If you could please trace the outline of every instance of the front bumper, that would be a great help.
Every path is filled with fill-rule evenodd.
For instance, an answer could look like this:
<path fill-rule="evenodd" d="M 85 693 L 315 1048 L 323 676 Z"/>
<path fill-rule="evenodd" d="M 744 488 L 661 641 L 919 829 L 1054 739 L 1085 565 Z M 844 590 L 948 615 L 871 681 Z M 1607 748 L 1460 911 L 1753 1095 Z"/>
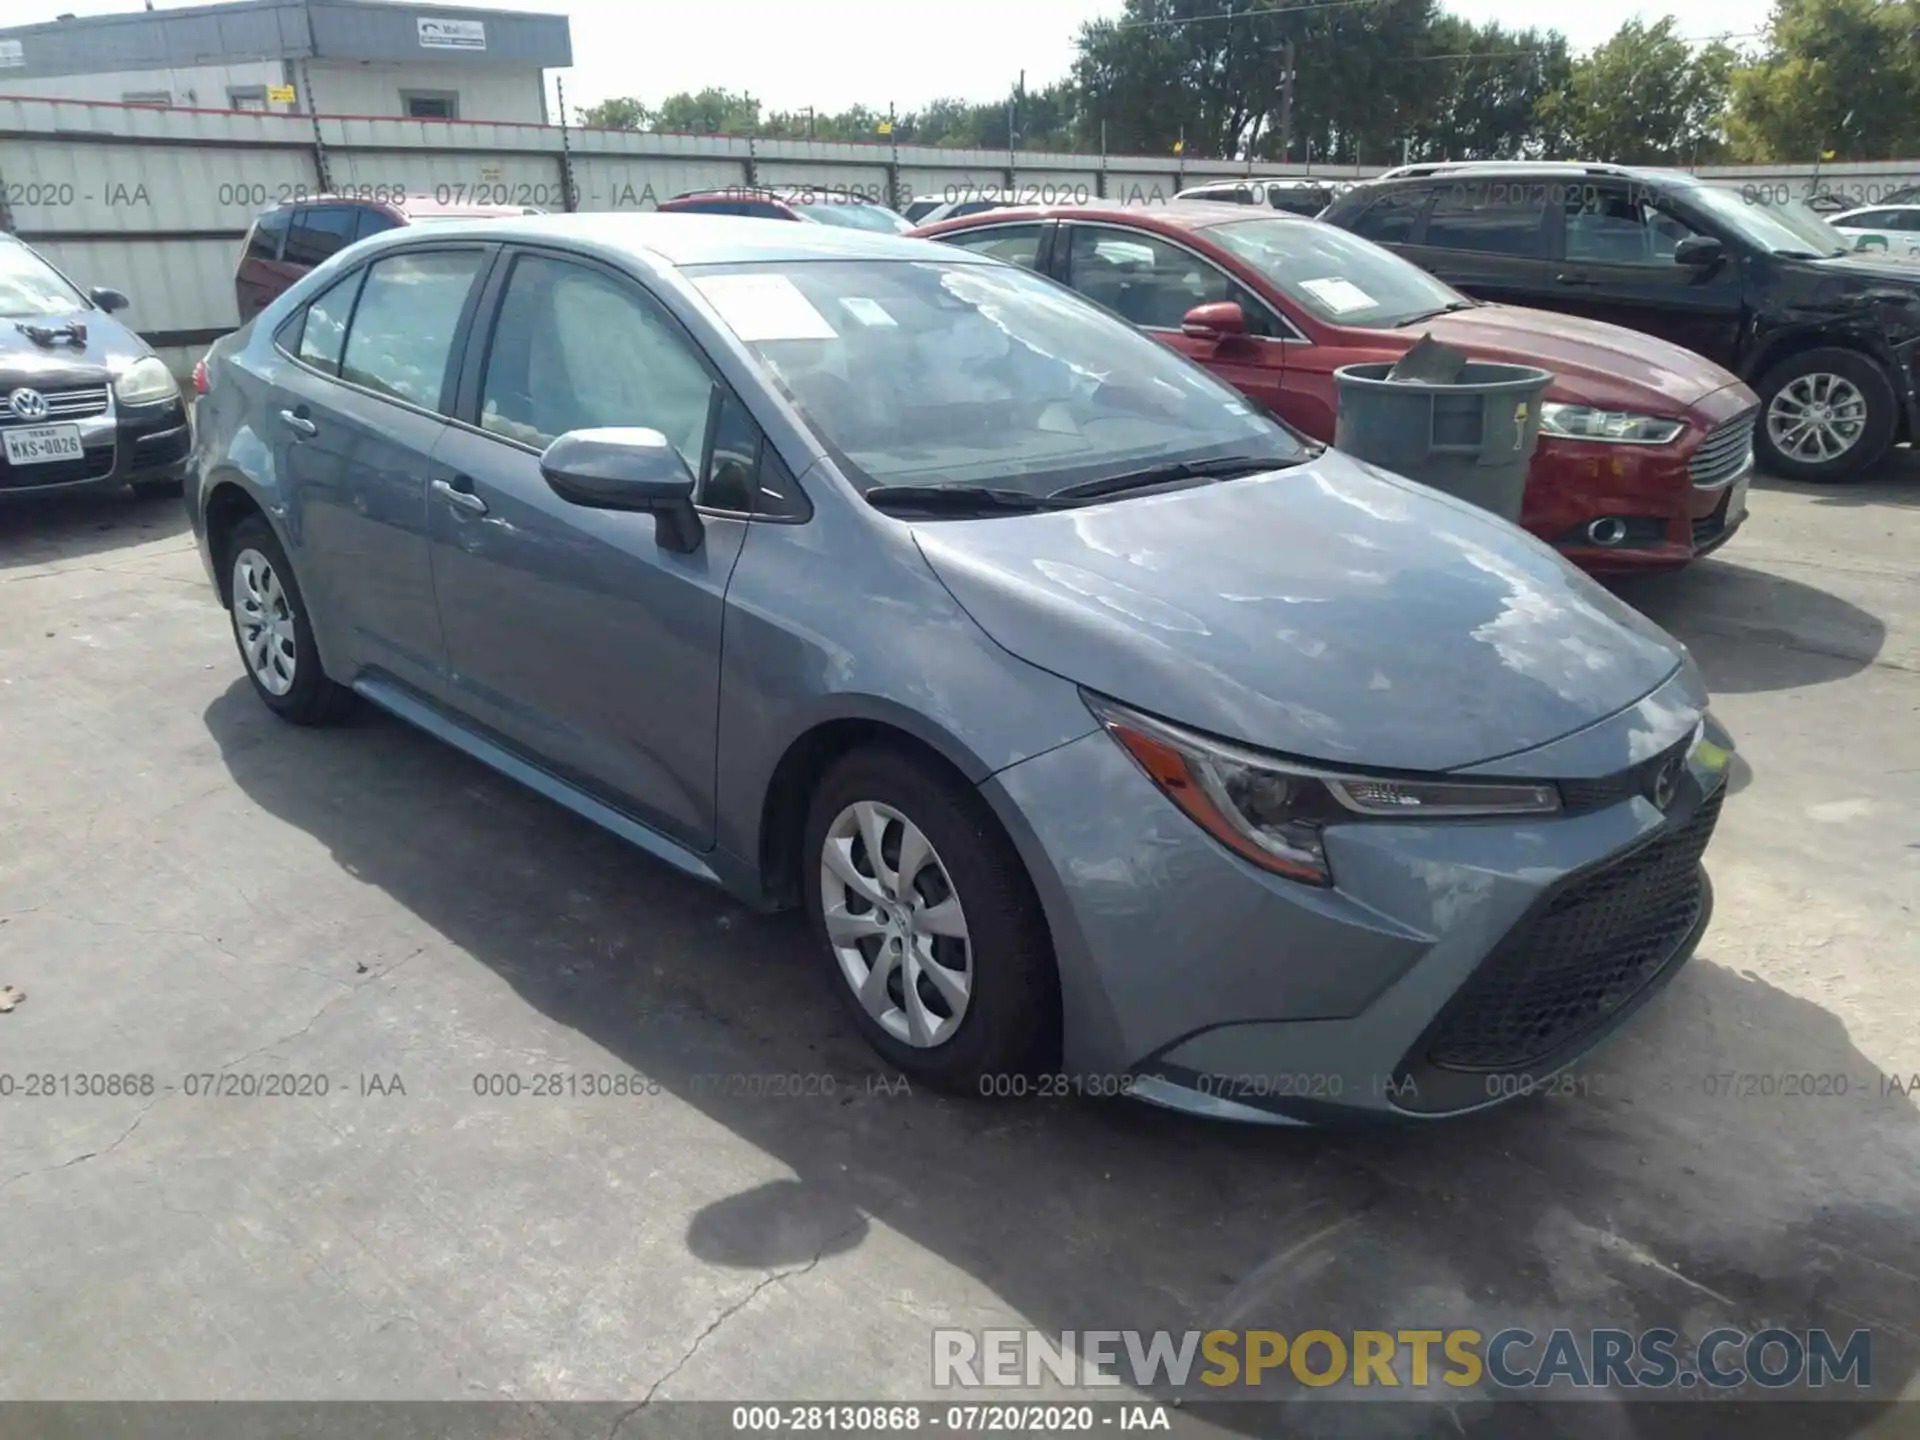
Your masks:
<path fill-rule="evenodd" d="M 178 397 L 151 405 L 123 406 L 109 395 L 105 412 L 71 421 L 79 428 L 83 454 L 80 459 L 11 467 L 0 453 L 0 497 L 60 494 L 113 490 L 124 486 L 177 482 L 184 478 L 191 449 L 191 426 L 186 408 Z"/>
<path fill-rule="evenodd" d="M 1599 1044 L 1682 965 L 1705 931 L 1710 904 L 1699 862 L 1724 794 L 1723 771 L 1690 744 L 1704 699 L 1692 674 L 1681 674 L 1621 716 L 1501 766 L 1505 774 L 1564 779 L 1570 813 L 1540 820 L 1347 824 L 1326 834 L 1336 886 L 1324 891 L 1271 876 L 1227 852 L 1172 806 L 1103 732 L 1004 770 L 984 787 L 1027 854 L 1053 932 L 1062 985 L 1065 1070 L 1100 1087 L 1216 1117 L 1309 1123 L 1363 1117 L 1428 1119 L 1474 1111 L 1523 1093 Z M 1649 755 L 1687 754 L 1683 780 L 1664 811 L 1640 790 L 1569 778 L 1623 772 Z"/>

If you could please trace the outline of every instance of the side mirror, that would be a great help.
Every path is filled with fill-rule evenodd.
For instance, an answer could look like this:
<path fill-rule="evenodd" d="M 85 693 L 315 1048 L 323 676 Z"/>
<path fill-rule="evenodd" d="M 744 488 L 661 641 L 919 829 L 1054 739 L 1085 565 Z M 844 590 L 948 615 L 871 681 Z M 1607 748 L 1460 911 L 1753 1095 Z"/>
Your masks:
<path fill-rule="evenodd" d="M 665 549 L 690 554 L 700 546 L 704 530 L 692 499 L 696 481 L 681 456 L 659 431 L 645 428 L 611 427 L 570 431 L 554 440 L 540 457 L 541 473 L 555 493 L 571 503 L 591 508 L 653 514 L 656 518 L 658 541 Z"/>
<path fill-rule="evenodd" d="M 1680 240 L 1672 254 L 1676 265 L 1705 269 L 1718 264 L 1725 258 L 1724 245 L 1714 237 L 1693 235 Z"/>
<path fill-rule="evenodd" d="M 88 297 L 95 306 L 104 312 L 110 314 L 129 307 L 130 301 L 124 293 L 108 287 L 94 287 L 88 293 Z"/>
<path fill-rule="evenodd" d="M 1246 332 L 1245 314 L 1236 302 L 1209 302 L 1193 307 L 1184 314 L 1181 327 L 1183 334 L 1193 338 L 1219 341 L 1232 337 L 1243 336 Z"/>

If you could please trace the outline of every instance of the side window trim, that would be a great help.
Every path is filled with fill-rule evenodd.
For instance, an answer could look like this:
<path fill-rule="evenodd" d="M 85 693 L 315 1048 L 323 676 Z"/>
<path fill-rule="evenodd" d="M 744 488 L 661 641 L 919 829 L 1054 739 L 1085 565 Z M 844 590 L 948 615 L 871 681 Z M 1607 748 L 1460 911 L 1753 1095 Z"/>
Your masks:
<path fill-rule="evenodd" d="M 696 338 L 673 312 L 636 277 L 595 257 L 539 245 L 521 244 L 498 247 L 490 272 L 471 295 L 455 395 L 443 418 L 474 434 L 537 457 L 541 449 L 480 426 L 479 417 L 486 365 L 514 266 L 524 258 L 540 258 L 593 271 L 631 293 L 687 347 L 712 384 L 697 482 L 703 489 L 713 462 L 713 444 L 721 413 L 729 402 L 738 404 L 759 433 L 756 471 L 774 451 L 763 428 Z M 800 496 L 805 514 L 792 516 L 749 514 L 696 502 L 695 508 L 703 514 L 769 523 L 802 523 L 812 515 L 812 505 L 796 482 L 793 489 Z"/>
<path fill-rule="evenodd" d="M 1218 273 L 1234 286 L 1245 293 L 1276 326 L 1279 333 L 1264 337 L 1279 343 L 1311 345 L 1312 341 L 1287 317 L 1219 262 L 1180 242 L 1158 232 L 1142 230 L 1113 220 L 1066 222 L 1059 227 L 1063 238 L 1056 242 L 1059 270 L 1058 279 L 1072 289 L 1069 256 L 1073 233 L 1078 230 L 1109 231 L 1123 236 L 1148 238 L 1184 253 Z M 1171 334 L 1177 332 L 1169 327 L 1135 326 L 1145 334 Z"/>
<path fill-rule="evenodd" d="M 391 248 L 355 267 L 342 281 L 357 275 L 359 281 L 342 333 L 342 357 L 350 343 L 368 273 L 376 263 L 402 255 L 454 252 L 480 252 L 481 258 L 450 344 L 448 366 L 443 376 L 438 408 L 423 407 L 388 392 L 361 385 L 342 376 L 324 371 L 282 347 L 282 354 L 306 372 L 375 399 L 445 422 L 451 422 L 449 392 L 454 390 L 464 362 L 465 345 L 473 324 L 478 296 L 485 290 L 500 247 L 490 242 L 439 242 Z M 299 316 L 303 332 L 309 301 L 300 306 Z M 277 349 L 287 328 L 284 324 L 273 336 Z M 330 293 L 332 285 L 318 293 Z"/>

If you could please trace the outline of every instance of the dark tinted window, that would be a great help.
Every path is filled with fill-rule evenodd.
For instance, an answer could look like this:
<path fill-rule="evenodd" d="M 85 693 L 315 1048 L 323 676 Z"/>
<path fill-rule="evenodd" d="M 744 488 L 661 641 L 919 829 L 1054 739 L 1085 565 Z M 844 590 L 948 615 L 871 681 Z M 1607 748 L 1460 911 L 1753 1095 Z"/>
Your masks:
<path fill-rule="evenodd" d="M 355 208 L 343 206 L 308 206 L 292 211 L 292 222 L 286 238 L 283 257 L 286 261 L 316 267 L 351 241 L 354 236 L 356 213 Z"/>
<path fill-rule="evenodd" d="M 702 503 L 713 508 L 749 514 L 754 504 L 755 480 L 761 447 L 760 433 L 744 406 L 737 398 L 728 393 L 721 402 L 715 425 L 705 482 L 698 497 Z"/>
<path fill-rule="evenodd" d="M 709 199 L 705 198 L 674 203 L 673 209 L 686 213 L 722 214 L 762 218 L 791 219 L 789 212 L 779 205 L 767 201 L 717 197 Z"/>
<path fill-rule="evenodd" d="M 1037 224 L 992 226 L 936 238 L 955 247 L 1033 269 L 1037 267 L 1042 226 Z"/>
<path fill-rule="evenodd" d="M 780 459 L 771 446 L 762 444 L 755 512 L 758 517 L 803 520 L 811 517 L 812 509 L 810 503 L 789 469 Z"/>
<path fill-rule="evenodd" d="M 1367 239 L 1384 244 L 1409 243 L 1421 212 L 1424 208 L 1430 192 L 1422 187 L 1385 193 L 1373 201 L 1350 227 L 1354 232 Z"/>
<path fill-rule="evenodd" d="M 439 408 L 453 343 L 467 295 L 483 257 L 477 250 L 404 253 L 383 258 L 368 268 L 363 293 L 354 312 L 340 370 L 342 378 L 424 408 Z"/>
<path fill-rule="evenodd" d="M 481 388 L 481 428 L 538 449 L 570 430 L 601 427 L 644 427 L 659 431 L 676 447 L 692 473 L 700 474 L 713 383 L 689 341 L 633 288 L 594 268 L 528 255 L 515 262 L 498 315 Z"/>
<path fill-rule="evenodd" d="M 384 212 L 368 208 L 360 208 L 358 215 L 354 238 L 358 240 L 399 227 L 399 222 Z"/>
<path fill-rule="evenodd" d="M 1678 219 L 1655 208 L 1652 203 L 1620 185 L 1596 184 L 1567 186 L 1564 249 L 1567 260 L 1603 264 L 1670 266 L 1678 243 L 1696 233 Z"/>
<path fill-rule="evenodd" d="M 1558 202 L 1566 186 L 1501 180 L 1497 181 L 1455 181 L 1441 186 L 1426 227 L 1424 244 L 1430 247 L 1520 256 L 1539 255 L 1549 194 Z"/>
<path fill-rule="evenodd" d="M 320 294 L 306 309 L 300 330 L 296 352 L 300 359 L 330 374 L 338 374 L 347 326 L 365 272 L 357 271 Z"/>
<path fill-rule="evenodd" d="M 290 214 L 283 210 L 275 210 L 261 215 L 255 222 L 249 235 L 246 250 L 247 258 L 274 260 L 279 258 L 281 244 L 288 230 Z"/>

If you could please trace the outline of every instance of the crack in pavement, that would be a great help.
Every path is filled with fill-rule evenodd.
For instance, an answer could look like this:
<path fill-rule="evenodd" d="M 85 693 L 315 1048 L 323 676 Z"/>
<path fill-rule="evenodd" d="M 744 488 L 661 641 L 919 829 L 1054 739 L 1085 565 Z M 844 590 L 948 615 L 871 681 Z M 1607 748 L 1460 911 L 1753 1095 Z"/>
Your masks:
<path fill-rule="evenodd" d="M 62 1162 L 21 1172 L 0 1183 L 0 1191 L 7 1189 L 21 1180 L 74 1167 L 88 1160 L 103 1157 L 113 1152 L 135 1132 L 139 1129 L 147 1114 L 164 1096 L 157 1095 L 141 1107 L 132 1123 L 116 1138 L 104 1148 L 86 1152 Z"/>
<path fill-rule="evenodd" d="M 863 1214 L 851 1225 L 827 1237 L 808 1261 L 801 1265 L 768 1273 L 742 1297 L 726 1307 L 700 1332 L 670 1368 L 651 1384 L 643 1397 L 615 1417 L 608 1431 L 608 1440 L 614 1440 L 621 1428 L 631 1417 L 651 1404 L 658 1392 L 690 1362 L 708 1339 L 763 1292 L 772 1286 L 809 1273 L 820 1264 L 827 1253 L 839 1242 L 862 1231 L 868 1222 Z"/>

